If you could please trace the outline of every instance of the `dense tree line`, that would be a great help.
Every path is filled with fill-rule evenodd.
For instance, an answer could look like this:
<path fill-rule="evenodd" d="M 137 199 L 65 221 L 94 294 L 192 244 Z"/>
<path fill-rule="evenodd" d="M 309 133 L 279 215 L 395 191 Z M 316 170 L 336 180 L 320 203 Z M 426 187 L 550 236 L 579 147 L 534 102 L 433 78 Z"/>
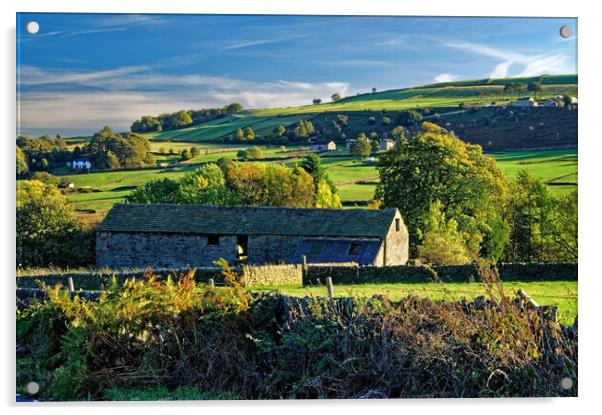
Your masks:
<path fill-rule="evenodd" d="M 84 151 L 93 158 L 95 168 L 100 169 L 134 168 L 156 164 L 152 154 L 149 141 L 145 138 L 135 133 L 125 133 L 121 134 L 115 133 L 110 127 L 106 126 L 101 130 L 94 134 L 90 142 L 85 146 Z"/>
<path fill-rule="evenodd" d="M 410 138 L 402 138 L 394 149 L 380 158 L 379 167 L 380 181 L 376 195 L 382 206 L 399 208 L 410 231 L 410 252 L 437 263 L 464 263 L 483 257 L 491 260 L 532 261 L 577 260 L 577 192 L 561 198 L 552 196 L 544 182 L 522 171 L 516 180 L 508 181 L 493 159 L 484 155 L 480 146 L 465 143 L 449 132 L 433 124 L 424 122 L 419 133 Z"/>
<path fill-rule="evenodd" d="M 17 168 L 17 177 L 24 177 L 28 172 L 41 171 L 48 171 L 52 167 L 73 159 L 78 155 L 68 150 L 65 140 L 59 137 L 55 138 L 46 135 L 36 138 L 32 138 L 25 136 L 19 136 L 16 141 L 17 148 L 16 152 Z"/>
<path fill-rule="evenodd" d="M 243 107 L 240 103 L 234 103 L 226 105 L 222 108 L 212 108 L 196 110 L 183 110 L 172 113 L 164 113 L 157 116 L 143 116 L 138 120 L 134 121 L 130 128 L 132 132 L 138 133 L 155 132 L 171 129 L 179 128 L 212 120 L 234 113 L 242 111 Z"/>
<path fill-rule="evenodd" d="M 300 166 L 291 168 L 275 163 L 239 163 L 224 158 L 215 163 L 210 163 L 203 166 L 179 180 L 166 179 L 148 182 L 127 196 L 126 200 L 130 203 L 165 203 L 188 204 L 240 205 L 303 207 L 340 207 L 341 203 L 335 188 L 318 161 L 312 158 Z"/>

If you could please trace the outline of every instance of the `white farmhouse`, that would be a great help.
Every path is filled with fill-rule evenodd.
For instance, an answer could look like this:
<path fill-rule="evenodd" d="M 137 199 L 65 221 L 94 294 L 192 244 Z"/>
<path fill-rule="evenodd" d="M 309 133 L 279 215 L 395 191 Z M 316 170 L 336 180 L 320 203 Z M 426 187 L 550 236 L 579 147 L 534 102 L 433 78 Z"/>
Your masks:
<path fill-rule="evenodd" d="M 89 170 L 92 168 L 92 164 L 90 160 L 85 158 L 80 158 L 76 159 L 72 162 L 71 167 L 76 170 Z"/>

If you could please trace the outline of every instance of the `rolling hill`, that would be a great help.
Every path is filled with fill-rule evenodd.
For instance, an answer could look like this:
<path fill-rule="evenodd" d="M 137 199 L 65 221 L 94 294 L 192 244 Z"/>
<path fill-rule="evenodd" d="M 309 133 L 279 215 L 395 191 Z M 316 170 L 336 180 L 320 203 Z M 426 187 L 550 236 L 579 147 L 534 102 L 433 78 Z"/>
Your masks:
<path fill-rule="evenodd" d="M 445 128 L 452 129 L 468 141 L 480 144 L 488 150 L 498 150 L 565 146 L 576 145 L 577 112 L 570 113 L 553 108 L 524 108 L 510 113 L 504 106 L 518 97 L 504 93 L 504 86 L 509 83 L 541 83 L 542 91 L 537 95 L 538 99 L 560 95 L 578 96 L 577 75 L 558 75 L 527 78 L 490 79 L 450 82 L 364 94 L 344 98 L 336 102 L 296 107 L 248 110 L 185 128 L 146 134 L 149 139 L 158 141 L 213 142 L 222 137 L 230 135 L 237 129 L 251 127 L 259 138 L 270 134 L 276 125 L 290 126 L 300 119 L 311 120 L 314 125 L 322 125 L 331 121 L 338 114 L 348 115 L 350 128 L 346 135 L 353 137 L 361 132 L 381 134 L 394 126 L 386 127 L 377 123 L 369 125 L 367 121 L 371 116 L 378 119 L 384 116 L 394 116 L 397 110 L 414 109 L 422 112 L 428 120 L 439 124 Z M 477 114 L 469 107 L 484 107 Z M 495 122 L 486 121 L 494 118 Z"/>

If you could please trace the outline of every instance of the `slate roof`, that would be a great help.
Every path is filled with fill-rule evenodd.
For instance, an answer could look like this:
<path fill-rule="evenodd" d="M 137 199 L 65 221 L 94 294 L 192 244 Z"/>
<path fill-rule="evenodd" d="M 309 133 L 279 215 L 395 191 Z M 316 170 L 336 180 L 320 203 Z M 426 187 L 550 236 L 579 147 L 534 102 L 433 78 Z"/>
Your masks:
<path fill-rule="evenodd" d="M 354 262 L 363 265 L 373 265 L 382 244 L 381 240 L 333 239 L 312 239 L 310 240 L 303 240 L 292 258 L 294 264 L 301 262 L 301 258 L 304 254 L 308 263 L 327 263 Z M 356 244 L 355 251 L 350 253 L 352 244 Z"/>
<path fill-rule="evenodd" d="M 242 235 L 284 235 L 354 237 L 384 237 L 387 233 L 398 209 L 371 210 L 367 209 L 310 209 L 270 207 L 192 205 L 156 204 L 115 204 L 98 228 L 99 231 L 120 232 L 190 233 L 201 234 Z"/>

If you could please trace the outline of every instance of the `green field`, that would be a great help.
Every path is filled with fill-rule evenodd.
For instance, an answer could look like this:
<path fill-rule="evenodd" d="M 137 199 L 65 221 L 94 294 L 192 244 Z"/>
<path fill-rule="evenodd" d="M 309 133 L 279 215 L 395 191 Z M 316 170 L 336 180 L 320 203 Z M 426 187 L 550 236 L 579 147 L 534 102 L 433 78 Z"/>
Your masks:
<path fill-rule="evenodd" d="M 340 297 L 350 296 L 359 297 L 368 297 L 385 294 L 393 300 L 399 300 L 408 295 L 413 295 L 431 298 L 437 300 L 458 300 L 463 298 L 472 299 L 480 295 L 486 295 L 486 291 L 482 283 L 406 283 L 335 285 L 335 296 Z M 577 314 L 578 283 L 574 281 L 542 281 L 538 282 L 507 282 L 502 284 L 506 295 L 515 298 L 517 290 L 522 289 L 540 305 L 558 305 L 560 313 L 560 321 L 566 324 L 572 324 Z M 292 296 L 327 296 L 327 290 L 325 286 L 304 287 L 300 286 L 290 285 L 286 286 L 270 286 L 254 287 L 253 290 L 263 292 L 276 290 Z"/>
<path fill-rule="evenodd" d="M 498 79 L 491 79 L 451 82 L 364 94 L 344 98 L 339 101 L 298 107 L 253 109 L 243 111 L 238 113 L 185 128 L 145 134 L 148 139 L 163 141 L 210 142 L 224 136 L 232 134 L 236 129 L 250 127 L 260 136 L 268 135 L 279 124 L 289 126 L 301 118 L 310 118 L 314 115 L 326 112 L 348 112 L 394 110 L 425 108 L 455 107 L 461 104 L 470 105 L 489 105 L 494 102 L 498 105 L 505 104 L 516 99 L 516 96 L 508 96 L 502 91 L 506 82 L 542 82 L 543 91 L 538 95 L 539 99 L 562 95 L 578 96 L 577 75 L 557 75 L 530 78 Z"/>
<path fill-rule="evenodd" d="M 176 179 L 199 167 L 201 163 L 217 161 L 221 157 L 235 158 L 237 151 L 242 147 L 213 145 L 200 148 L 207 149 L 208 153 L 166 169 L 150 169 L 127 171 L 99 172 L 94 173 L 69 175 L 64 176 L 78 188 L 90 188 L 97 190 L 89 193 L 71 193 L 69 199 L 77 209 L 91 209 L 103 211 L 108 210 L 115 203 L 122 201 L 124 197 L 136 187 L 149 181 L 166 177 Z M 543 150 L 541 151 L 516 151 L 490 154 L 499 164 L 501 169 L 510 177 L 514 177 L 519 170 L 525 168 L 550 183 L 561 183 L 561 185 L 550 185 L 552 192 L 559 195 L 565 194 L 577 188 L 577 150 Z M 330 176 L 338 186 L 342 201 L 368 201 L 373 198 L 378 176 L 376 165 L 349 156 L 342 149 L 324 156 L 322 160 Z M 281 158 L 284 163 L 290 166 L 294 165 L 305 152 L 303 147 L 290 147 L 291 152 L 282 152 L 279 146 L 264 149 L 265 157 L 275 161 Z M 171 155 L 171 161 L 178 158 Z"/>

